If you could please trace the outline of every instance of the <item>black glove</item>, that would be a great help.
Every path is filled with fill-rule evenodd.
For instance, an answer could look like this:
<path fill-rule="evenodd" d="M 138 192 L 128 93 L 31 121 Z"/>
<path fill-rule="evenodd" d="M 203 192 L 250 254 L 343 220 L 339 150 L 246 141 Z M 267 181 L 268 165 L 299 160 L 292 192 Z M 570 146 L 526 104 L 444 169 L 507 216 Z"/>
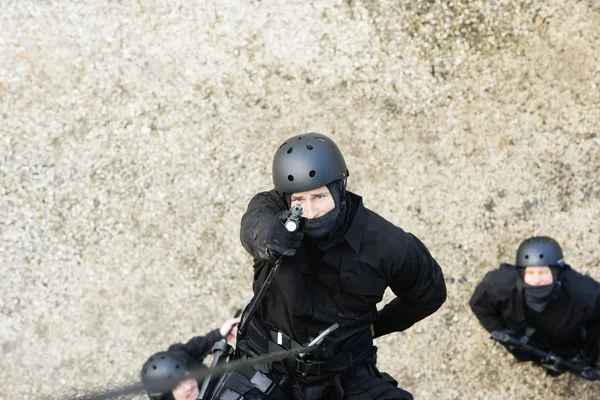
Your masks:
<path fill-rule="evenodd" d="M 600 373 L 597 368 L 587 368 L 580 373 L 580 376 L 584 378 L 584 379 L 596 381 L 596 380 L 600 380 Z"/>
<path fill-rule="evenodd" d="M 300 228 L 293 232 L 289 232 L 284 225 L 291 212 L 289 210 L 285 210 L 276 215 L 272 221 L 269 230 L 266 242 L 267 250 L 272 256 L 291 256 L 295 255 L 297 249 L 300 248 L 304 235 L 303 231 L 304 223 L 303 219 L 301 219 Z"/>
<path fill-rule="evenodd" d="M 513 345 L 503 343 L 504 347 L 520 362 L 533 361 L 539 358 Z M 522 332 L 510 328 L 506 328 L 501 331 L 507 334 L 512 337 L 518 339 L 522 339 Z"/>
<path fill-rule="evenodd" d="M 521 331 L 518 331 L 514 329 L 508 328 L 506 328 L 501 330 L 502 332 L 507 334 L 510 336 L 518 339 L 522 337 L 523 336 Z"/>

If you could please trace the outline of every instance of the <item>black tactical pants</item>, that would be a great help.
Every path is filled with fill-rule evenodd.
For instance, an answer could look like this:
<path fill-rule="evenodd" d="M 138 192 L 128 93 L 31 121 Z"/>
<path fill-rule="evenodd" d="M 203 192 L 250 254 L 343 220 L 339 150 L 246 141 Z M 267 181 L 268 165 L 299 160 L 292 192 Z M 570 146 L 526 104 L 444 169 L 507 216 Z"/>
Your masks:
<path fill-rule="evenodd" d="M 258 384 L 255 371 L 262 373 L 268 382 L 276 383 L 276 389 L 268 383 L 259 385 L 255 388 L 250 386 L 242 387 L 236 393 L 243 393 L 244 400 L 273 399 L 278 400 L 284 398 L 299 400 L 370 400 L 374 399 L 385 400 L 405 399 L 412 400 L 413 396 L 410 393 L 396 387 L 398 383 L 387 374 L 381 372 L 375 367 L 376 353 L 375 345 L 364 348 L 354 342 L 353 350 L 335 355 L 325 361 L 336 368 L 328 369 L 326 363 L 324 370 L 316 371 L 309 368 L 298 368 L 298 360 L 290 360 L 253 366 L 254 371 L 241 371 L 246 377 Z M 244 336 L 238 336 L 237 349 L 239 355 L 251 357 L 301 346 L 281 334 L 283 340 L 273 339 L 273 332 L 266 329 L 255 317 L 250 323 Z M 331 361 L 345 354 L 352 357 L 341 357 L 340 360 L 351 358 L 353 362 L 348 364 L 341 363 L 333 364 Z M 264 390 L 260 391 L 258 386 L 269 387 L 268 396 Z M 223 398 L 217 400 L 241 400 L 241 397 Z M 360 364 L 356 366 L 351 366 L 357 359 Z M 370 332 L 366 332 L 371 342 Z"/>
<path fill-rule="evenodd" d="M 319 399 L 328 400 L 369 400 L 373 399 L 382 400 L 412 400 L 413 396 L 408 392 L 396 387 L 397 383 L 389 375 L 380 373 L 373 364 L 369 364 L 360 366 L 349 371 L 343 372 L 334 376 L 329 380 L 314 384 L 304 383 L 292 380 L 292 398 L 299 400 Z"/>
<path fill-rule="evenodd" d="M 389 381 L 384 375 L 380 374 L 373 365 L 360 367 L 355 375 L 344 377 L 344 373 L 334 376 L 327 380 L 317 383 L 310 383 L 300 382 L 291 378 L 287 385 L 277 387 L 267 395 L 256 388 L 252 388 L 241 395 L 237 392 L 226 389 L 224 393 L 216 398 L 226 400 L 282 400 L 286 399 L 305 400 L 412 400 L 413 396 L 408 392 L 396 387 L 394 383 Z M 231 379 L 245 379 L 240 374 Z M 240 386 L 231 381 L 229 386 Z"/>

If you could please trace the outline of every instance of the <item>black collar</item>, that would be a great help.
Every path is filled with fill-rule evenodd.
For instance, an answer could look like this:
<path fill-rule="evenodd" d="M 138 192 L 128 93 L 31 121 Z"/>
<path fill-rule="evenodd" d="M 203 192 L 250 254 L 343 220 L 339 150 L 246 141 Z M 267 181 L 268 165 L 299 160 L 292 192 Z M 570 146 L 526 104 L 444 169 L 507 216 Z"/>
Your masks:
<path fill-rule="evenodd" d="M 348 192 L 351 199 L 351 214 L 350 216 L 351 220 L 344 236 L 344 238 L 357 255 L 360 251 L 360 247 L 367 223 L 367 213 L 362 201 L 362 197 L 351 192 Z"/>

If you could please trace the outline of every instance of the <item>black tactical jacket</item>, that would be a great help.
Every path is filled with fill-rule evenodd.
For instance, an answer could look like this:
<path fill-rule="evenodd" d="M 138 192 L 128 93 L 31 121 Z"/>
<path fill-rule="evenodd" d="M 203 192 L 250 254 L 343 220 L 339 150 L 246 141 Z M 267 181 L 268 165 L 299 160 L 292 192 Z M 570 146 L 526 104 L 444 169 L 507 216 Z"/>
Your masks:
<path fill-rule="evenodd" d="M 304 343 L 335 322 L 340 324 L 337 334 L 374 325 L 375 337 L 406 329 L 436 311 L 446 300 L 446 287 L 441 269 L 422 242 L 412 234 L 405 232 L 363 206 L 361 197 L 351 193 L 350 221 L 341 243 L 322 253 L 306 235 L 301 247 L 293 257 L 284 257 L 275 279 L 261 307 L 262 322 L 271 328 L 277 328 L 300 343 Z M 258 292 L 275 260 L 266 252 L 266 238 L 270 224 L 275 215 L 288 208 L 284 196 L 274 190 L 258 194 L 252 199 L 242 220 L 241 241 L 246 250 L 255 258 L 254 269 L 254 293 Z M 382 298 L 388 286 L 397 297 L 378 312 L 376 306 Z"/>
<path fill-rule="evenodd" d="M 522 276 L 514 266 L 507 264 L 502 264 L 499 269 L 487 273 L 483 280 L 476 288 L 470 302 L 471 308 L 483 327 L 488 331 L 511 329 L 522 335 L 527 327 L 535 328 L 535 333 L 532 340 L 540 346 L 564 356 L 573 356 L 577 350 L 582 349 L 592 352 L 597 345 L 599 336 L 600 310 L 600 285 L 590 277 L 582 275 L 567 266 L 560 274 L 558 279 L 561 283 L 559 296 L 551 301 L 542 313 L 533 312 L 525 305 L 522 285 L 517 284 L 518 280 L 522 280 Z"/>

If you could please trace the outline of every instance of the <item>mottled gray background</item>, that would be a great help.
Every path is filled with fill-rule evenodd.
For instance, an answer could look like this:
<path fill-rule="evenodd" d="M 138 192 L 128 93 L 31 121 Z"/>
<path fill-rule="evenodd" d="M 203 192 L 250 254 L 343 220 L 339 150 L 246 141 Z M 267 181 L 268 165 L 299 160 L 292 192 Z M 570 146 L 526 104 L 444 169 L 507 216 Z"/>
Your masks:
<path fill-rule="evenodd" d="M 378 339 L 381 366 L 419 399 L 597 399 L 600 386 L 566 374 L 553 380 L 538 369 L 514 363 L 498 345 L 492 344 L 467 307 L 468 298 L 486 271 L 512 259 L 520 241 L 534 234 L 550 234 L 562 244 L 568 263 L 600 280 L 600 110 L 600 1 L 413 1 L 403 0 L 289 1 L 208 0 L 192 1 L 66 1 L 2 0 L 0 10 L 0 400 L 31 399 L 118 384 L 137 377 L 143 361 L 153 352 L 216 327 L 251 297 L 251 260 L 239 243 L 239 220 L 253 193 L 271 188 L 270 167 L 273 151 L 286 137 L 313 130 L 335 138 L 350 167 L 350 189 L 363 195 L 367 206 L 423 239 L 447 275 L 448 301 L 436 314 L 406 331 Z"/>

